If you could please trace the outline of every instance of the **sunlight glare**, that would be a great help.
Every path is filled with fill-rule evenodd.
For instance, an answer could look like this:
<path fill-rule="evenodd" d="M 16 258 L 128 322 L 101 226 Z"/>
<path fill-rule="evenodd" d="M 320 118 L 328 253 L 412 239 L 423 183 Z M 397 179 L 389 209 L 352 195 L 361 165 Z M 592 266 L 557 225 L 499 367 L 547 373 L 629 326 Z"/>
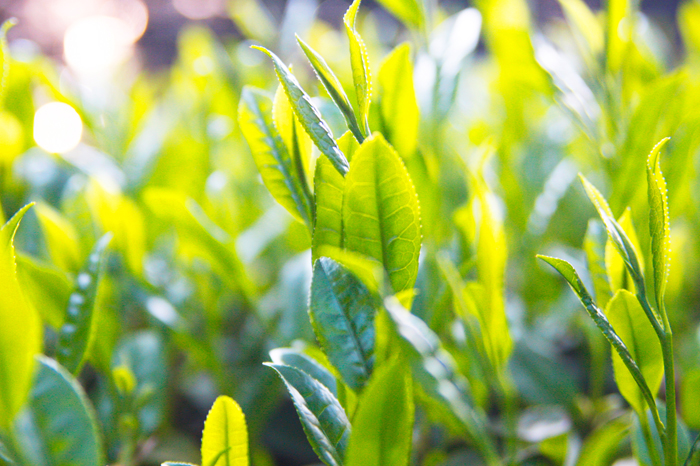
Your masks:
<path fill-rule="evenodd" d="M 52 102 L 44 105 L 36 111 L 34 119 L 34 140 L 41 148 L 51 153 L 65 153 L 76 147 L 79 143 L 81 139 L 83 126 L 81 118 L 74 108 L 65 103 L 59 102 Z"/>

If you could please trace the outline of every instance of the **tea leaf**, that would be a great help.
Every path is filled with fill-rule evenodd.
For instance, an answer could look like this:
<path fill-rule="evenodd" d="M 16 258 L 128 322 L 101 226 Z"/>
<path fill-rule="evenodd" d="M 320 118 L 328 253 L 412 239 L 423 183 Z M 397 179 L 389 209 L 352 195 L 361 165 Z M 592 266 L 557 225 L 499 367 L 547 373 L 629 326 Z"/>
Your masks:
<path fill-rule="evenodd" d="M 419 0 L 379 0 L 379 3 L 408 26 L 418 29 L 423 28 L 425 21 L 422 4 Z"/>
<path fill-rule="evenodd" d="M 202 459 L 202 465 L 211 466 L 245 466 L 249 465 L 248 448 L 248 436 L 245 417 L 239 405 L 232 399 L 226 396 L 218 396 L 207 416 L 203 430 L 201 451 Z"/>
<path fill-rule="evenodd" d="M 4 21 L 0 27 L 0 110 L 3 106 L 4 102 L 4 93 L 9 72 L 10 62 L 8 58 L 7 39 L 6 37 L 8 30 L 17 24 L 17 18 L 10 18 Z"/>
<path fill-rule="evenodd" d="M 295 115 L 282 86 L 278 85 L 273 100 L 272 115 L 274 124 L 286 146 L 289 154 L 292 159 L 294 168 L 306 195 L 310 198 L 308 181 L 310 173 L 310 164 L 313 147 L 313 142 L 301 125 Z"/>
<path fill-rule="evenodd" d="M 277 372 L 284 382 L 292 398 L 306 435 L 314 451 L 327 466 L 342 466 L 351 427 L 344 410 L 334 396 L 327 388 L 304 372 L 294 368 L 284 365 L 265 363 Z"/>
<path fill-rule="evenodd" d="M 413 75 L 413 66 L 410 59 L 411 47 L 407 42 L 396 47 L 384 61 L 380 68 L 378 75 L 378 80 L 380 88 L 380 111 L 383 131 L 387 138 L 397 151 L 404 159 L 413 155 L 417 146 L 420 115 L 414 88 Z"/>
<path fill-rule="evenodd" d="M 61 366 L 55 361 L 44 356 L 38 356 L 38 370 L 32 390 L 27 412 L 19 416 L 15 425 L 23 453 L 30 464 L 93 466 L 106 463 L 93 408 L 79 383 Z M 39 436 L 30 435 L 30 432 L 38 432 Z M 37 449 L 36 440 L 40 442 Z"/>
<path fill-rule="evenodd" d="M 605 39 L 602 27 L 595 15 L 584 1 L 580 0 L 559 0 L 560 4 L 569 24 L 575 27 L 576 32 L 585 40 L 585 44 L 592 57 L 596 57 L 603 50 Z"/>
<path fill-rule="evenodd" d="M 261 91 L 247 86 L 242 92 L 238 112 L 238 119 L 241 130 L 249 145 L 257 167 L 267 188 L 274 198 L 295 218 L 310 227 L 312 223 L 312 202 L 308 190 L 303 183 L 294 167 L 294 163 L 284 143 L 272 121 L 272 101 Z"/>
<path fill-rule="evenodd" d="M 346 465 L 379 466 L 403 466 L 408 465 L 414 419 L 414 408 L 411 377 L 404 367 L 405 362 L 397 357 L 394 361 L 383 366 L 372 376 L 359 401 L 359 406 L 353 418 L 353 430 L 350 437 Z"/>
<path fill-rule="evenodd" d="M 686 460 L 684 466 L 700 466 L 700 433 L 693 443 Z"/>
<path fill-rule="evenodd" d="M 344 15 L 343 20 L 350 44 L 350 49 L 351 65 L 358 106 L 358 118 L 365 136 L 368 137 L 371 132 L 369 126 L 368 119 L 371 96 L 371 80 L 369 64 L 365 45 L 360 35 L 355 29 L 356 17 L 360 6 L 361 0 L 354 0 Z"/>
<path fill-rule="evenodd" d="M 320 344 L 328 358 L 341 375 L 346 383 L 354 390 L 360 390 L 370 377 L 373 365 L 374 329 L 373 323 L 375 311 L 373 299 L 366 287 L 351 273 L 331 258 L 322 257 L 315 262 L 312 281 L 309 313 L 313 327 Z"/>
<path fill-rule="evenodd" d="M 343 224 L 346 248 L 377 260 L 386 269 L 393 289 L 396 293 L 413 287 L 417 275 L 418 261 L 421 245 L 420 211 L 415 189 L 404 165 L 396 152 L 378 132 L 363 143 L 352 158 L 350 170 L 346 178 L 343 211 Z"/>
<path fill-rule="evenodd" d="M 316 74 L 333 101 L 339 109 L 345 120 L 349 129 L 359 143 L 364 142 L 364 136 L 359 126 L 352 106 L 339 80 L 322 57 L 297 35 L 297 40 L 305 54 Z"/>
<path fill-rule="evenodd" d="M 596 325 L 601 331 L 613 348 L 630 373 L 640 389 L 645 400 L 650 408 L 654 413 L 655 421 L 660 422 L 656 408 L 655 399 L 650 390 L 639 367 L 634 360 L 625 344 L 620 338 L 602 311 L 597 307 L 574 268 L 567 262 L 561 259 L 541 255 L 537 255 L 537 257 L 547 263 L 563 276 L 571 287 Z"/>
<path fill-rule="evenodd" d="M 670 138 L 665 138 L 655 145 L 647 159 L 647 176 L 648 186 L 649 218 L 651 241 L 652 260 L 654 272 L 654 289 L 658 309 L 662 309 L 664 296 L 670 270 L 670 225 L 666 183 L 660 168 L 660 151 Z"/>
<path fill-rule="evenodd" d="M 40 320 L 34 308 L 28 305 L 17 278 L 13 240 L 20 221 L 32 204 L 29 204 L 16 213 L 0 230 L 0 428 L 8 428 L 10 424 L 25 402 L 30 391 L 35 364 L 34 355 L 40 353 L 43 339 Z"/>
<path fill-rule="evenodd" d="M 17 277 L 26 299 L 45 323 L 58 330 L 64 321 L 69 299 L 73 289 L 73 284 L 66 274 L 48 264 L 40 263 L 30 256 L 19 253 L 16 258 L 17 272 Z"/>
<path fill-rule="evenodd" d="M 280 59 L 272 52 L 262 47 L 252 47 L 263 52 L 272 59 L 278 79 L 283 87 L 296 116 L 304 129 L 322 153 L 330 160 L 341 175 L 345 176 L 349 168 L 347 160 L 338 147 L 328 126 L 323 120 L 318 110 L 312 103 L 309 96 L 301 87 L 296 79 Z"/>
<path fill-rule="evenodd" d="M 582 446 L 580 455 L 576 465 L 581 466 L 611 464 L 615 455 L 619 449 L 622 442 L 629 435 L 630 427 L 629 416 L 622 416 L 614 419 L 593 431 L 585 440 Z"/>
<path fill-rule="evenodd" d="M 77 231 L 74 226 L 57 211 L 48 205 L 43 203 L 36 204 L 35 212 L 39 220 L 52 261 L 62 270 L 73 273 L 77 272 L 81 265 L 80 250 Z"/>
<path fill-rule="evenodd" d="M 639 368 L 653 396 L 658 392 L 663 375 L 663 359 L 661 347 L 653 328 L 647 319 L 641 306 L 635 296 L 626 290 L 619 290 L 608 303 L 606 309 L 607 318 L 617 334 L 626 346 L 632 358 Z M 646 411 L 646 405 L 643 395 L 630 372 L 626 367 L 618 353 L 612 353 L 615 378 L 620 392 L 640 416 Z"/>
<path fill-rule="evenodd" d="M 599 221 L 591 219 L 588 224 L 584 240 L 584 249 L 586 256 L 589 273 L 592 281 L 596 300 L 603 308 L 613 296 L 605 265 L 605 247 L 607 238 L 607 234 Z"/>
<path fill-rule="evenodd" d="M 111 233 L 106 233 L 95 245 L 83 269 L 76 278 L 76 289 L 70 296 L 65 319 L 58 333 L 57 361 L 73 374 L 78 374 L 81 368 L 92 339 L 94 338 L 94 310 L 102 269 L 105 251 L 112 238 Z"/>
<path fill-rule="evenodd" d="M 290 366 L 306 373 L 321 383 L 330 390 L 333 395 L 337 397 L 337 385 L 335 377 L 331 372 L 313 359 L 303 353 L 291 348 L 277 348 L 270 351 L 270 357 L 273 363 Z"/>
<path fill-rule="evenodd" d="M 616 246 L 609 237 L 605 246 L 605 259 L 606 267 L 612 291 L 614 292 L 620 289 L 626 289 L 635 293 L 636 287 L 633 276 L 628 271 L 624 260 L 618 252 Z M 618 225 L 627 236 L 639 261 L 639 268 L 642 274 L 644 274 L 644 259 L 641 253 L 641 247 L 631 217 L 631 210 L 627 208 L 617 221 Z"/>

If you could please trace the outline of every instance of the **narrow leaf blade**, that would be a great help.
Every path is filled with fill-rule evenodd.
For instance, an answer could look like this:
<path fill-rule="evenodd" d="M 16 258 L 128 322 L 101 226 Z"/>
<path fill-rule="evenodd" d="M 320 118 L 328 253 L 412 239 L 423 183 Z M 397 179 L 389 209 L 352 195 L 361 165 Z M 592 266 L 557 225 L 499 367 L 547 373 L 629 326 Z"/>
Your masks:
<path fill-rule="evenodd" d="M 331 372 L 310 357 L 301 352 L 291 348 L 277 348 L 270 351 L 270 357 L 273 363 L 285 365 L 293 367 L 306 373 L 321 383 L 327 388 L 337 397 L 337 385 L 336 380 Z"/>
<path fill-rule="evenodd" d="M 239 405 L 232 398 L 225 396 L 218 396 L 207 416 L 203 432 L 201 452 L 202 458 L 202 465 L 211 466 L 245 466 L 249 465 L 248 450 L 248 437 L 245 417 Z"/>
<path fill-rule="evenodd" d="M 666 183 L 660 168 L 660 151 L 670 138 L 665 138 L 655 145 L 647 159 L 648 200 L 650 209 L 650 215 L 649 219 L 650 227 L 652 259 L 654 274 L 654 286 L 656 302 L 659 309 L 663 308 L 663 300 L 670 269 L 670 224 Z"/>
<path fill-rule="evenodd" d="M 371 99 L 371 78 L 367 54 L 365 45 L 360 35 L 355 28 L 356 18 L 359 7 L 362 0 L 354 0 L 346 12 L 343 19 L 350 45 L 351 69 L 352 67 L 353 78 L 358 104 L 358 119 L 362 127 L 365 136 L 369 136 L 370 132 L 368 121 L 369 108 Z"/>

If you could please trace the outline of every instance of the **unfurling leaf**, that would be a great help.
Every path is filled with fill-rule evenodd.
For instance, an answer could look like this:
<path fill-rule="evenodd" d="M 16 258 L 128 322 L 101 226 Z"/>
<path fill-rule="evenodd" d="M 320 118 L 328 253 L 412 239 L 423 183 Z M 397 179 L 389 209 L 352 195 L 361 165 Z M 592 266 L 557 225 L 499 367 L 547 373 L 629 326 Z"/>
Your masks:
<path fill-rule="evenodd" d="M 647 164 L 648 198 L 650 210 L 650 227 L 652 260 L 654 272 L 654 286 L 656 302 L 659 309 L 663 308 L 663 301 L 670 268 L 670 225 L 666 183 L 660 168 L 660 151 L 670 138 L 665 138 L 655 145 L 648 157 Z"/>

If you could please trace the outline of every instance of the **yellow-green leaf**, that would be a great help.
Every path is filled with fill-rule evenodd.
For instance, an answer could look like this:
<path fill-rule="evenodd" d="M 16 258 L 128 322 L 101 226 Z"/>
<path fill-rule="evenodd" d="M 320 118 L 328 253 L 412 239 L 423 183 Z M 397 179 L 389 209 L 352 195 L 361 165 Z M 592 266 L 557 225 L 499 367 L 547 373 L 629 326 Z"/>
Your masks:
<path fill-rule="evenodd" d="M 42 336 L 40 319 L 33 307 L 27 304 L 17 278 L 13 239 L 21 219 L 32 204 L 20 209 L 0 230 L 0 429 L 8 427 L 27 399 L 31 386 L 35 364 L 34 356 L 41 352 Z"/>
<path fill-rule="evenodd" d="M 613 241 L 609 237 L 605 246 L 605 262 L 609 280 L 613 292 L 623 288 L 633 292 L 635 291 L 635 284 L 632 275 L 627 271 L 624 259 L 619 253 Z M 620 226 L 627 236 L 631 245 L 635 255 L 639 258 L 639 267 L 642 274 L 644 273 L 644 262 L 643 257 L 640 252 L 641 248 L 631 217 L 631 212 L 628 207 L 616 222 Z"/>
<path fill-rule="evenodd" d="M 408 26 L 417 29 L 419 29 L 423 27 L 425 21 L 423 9 L 421 2 L 418 0 L 379 0 L 380 4 Z"/>
<path fill-rule="evenodd" d="M 583 0 L 558 0 L 567 19 L 575 28 L 575 32 L 581 36 L 585 41 L 585 45 L 592 57 L 596 57 L 603 50 L 604 44 L 604 33 L 600 23 L 593 12 Z"/>
<path fill-rule="evenodd" d="M 383 265 L 387 272 L 394 292 L 399 292 L 413 287 L 417 275 L 418 261 L 421 245 L 420 211 L 415 189 L 404 165 L 396 152 L 378 132 L 362 144 L 353 156 L 349 171 L 346 177 L 343 205 L 343 224 L 345 247 L 349 250 L 371 257 Z"/>
<path fill-rule="evenodd" d="M 380 68 L 378 75 L 378 80 L 380 88 L 380 110 L 383 131 L 388 140 L 404 159 L 411 156 L 416 150 L 420 117 L 419 110 L 414 88 L 413 75 L 413 67 L 410 56 L 411 48 L 407 42 L 396 47 L 384 61 Z"/>
<path fill-rule="evenodd" d="M 654 289 L 658 309 L 663 309 L 663 300 L 670 269 L 670 225 L 668 204 L 666 183 L 660 168 L 660 159 L 659 152 L 670 138 L 665 138 L 656 144 L 649 155 L 647 161 L 648 198 L 650 217 L 649 216 L 652 258 L 654 274 Z"/>
<path fill-rule="evenodd" d="M 303 189 L 308 190 L 307 180 L 309 176 L 309 172 L 313 143 L 297 119 L 282 86 L 279 85 L 274 96 L 272 110 L 273 122 L 286 146 L 289 154 L 292 159 L 294 169 L 299 179 Z"/>
<path fill-rule="evenodd" d="M 343 19 L 350 45 L 350 53 L 353 78 L 358 104 L 358 118 L 365 136 L 369 136 L 370 130 L 368 120 L 369 109 L 371 98 L 371 76 L 365 44 L 355 26 L 357 13 L 362 0 L 354 0 L 346 12 Z"/>
<path fill-rule="evenodd" d="M 653 396 L 658 392 L 663 374 L 663 360 L 661 346 L 653 329 L 636 297 L 626 290 L 619 290 L 608 304 L 606 310 L 606 314 L 610 323 L 620 338 L 625 344 L 630 354 L 642 373 Z M 613 365 L 616 381 L 621 394 L 641 417 L 644 413 L 647 407 L 642 393 L 631 374 L 617 353 L 613 352 Z"/>
<path fill-rule="evenodd" d="M 248 434 L 244 415 L 238 404 L 228 396 L 219 396 L 213 405 L 206 419 L 203 433 L 201 450 L 203 466 L 245 466 L 249 465 L 248 448 Z"/>
<path fill-rule="evenodd" d="M 77 272 L 81 264 L 81 257 L 77 231 L 73 225 L 55 209 L 44 203 L 38 203 L 35 208 L 35 211 L 40 223 L 44 236 L 48 251 L 54 264 L 64 271 L 73 273 Z"/>
<path fill-rule="evenodd" d="M 607 234 L 599 221 L 594 219 L 590 219 L 584 239 L 584 250 L 586 254 L 587 264 L 593 287 L 595 293 L 595 297 L 600 306 L 604 307 L 613 296 L 605 264 L 605 246 L 607 242 Z"/>
<path fill-rule="evenodd" d="M 18 280 L 28 302 L 41 317 L 41 320 L 56 330 L 62 325 L 65 318 L 65 313 L 73 286 L 66 273 L 49 264 L 41 263 L 28 255 L 18 254 L 16 258 Z"/>

